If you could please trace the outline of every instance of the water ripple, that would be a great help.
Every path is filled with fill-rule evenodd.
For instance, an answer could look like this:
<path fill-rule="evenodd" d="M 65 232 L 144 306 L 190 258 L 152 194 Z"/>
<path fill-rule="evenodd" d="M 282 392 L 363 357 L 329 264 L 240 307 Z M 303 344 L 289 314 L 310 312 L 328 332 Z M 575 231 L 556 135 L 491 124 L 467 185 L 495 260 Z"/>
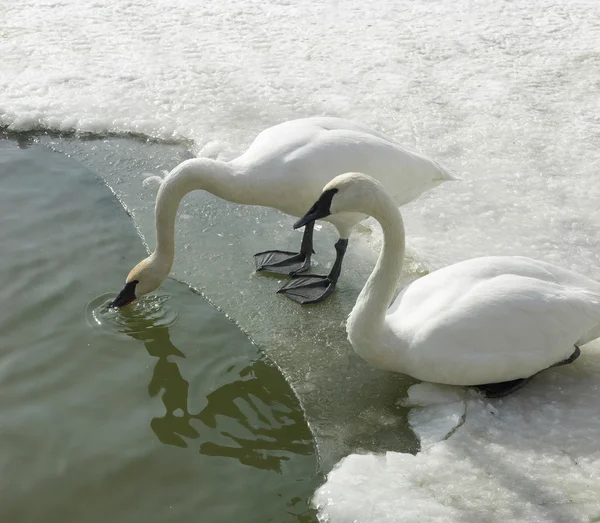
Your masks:
<path fill-rule="evenodd" d="M 121 309 L 110 308 L 109 304 L 116 297 L 116 293 L 105 293 L 94 298 L 87 303 L 84 314 L 87 324 L 94 329 L 119 335 L 124 334 L 130 336 L 142 333 L 150 328 L 171 326 L 176 323 L 180 313 L 168 304 L 170 296 L 163 294 L 155 294 L 144 297 Z"/>

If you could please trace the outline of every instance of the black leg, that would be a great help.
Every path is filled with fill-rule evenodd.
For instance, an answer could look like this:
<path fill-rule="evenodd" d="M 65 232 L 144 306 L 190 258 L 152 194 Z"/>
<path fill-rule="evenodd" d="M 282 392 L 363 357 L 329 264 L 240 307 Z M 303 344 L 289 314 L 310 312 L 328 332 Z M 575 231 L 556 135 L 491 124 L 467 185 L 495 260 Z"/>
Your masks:
<path fill-rule="evenodd" d="M 534 378 L 532 376 L 528 378 L 518 379 L 509 381 L 475 386 L 476 389 L 484 393 L 487 398 L 497 398 L 506 396 L 521 388 Z"/>
<path fill-rule="evenodd" d="M 335 245 L 336 253 L 336 258 L 333 265 L 328 277 L 332 283 L 336 284 L 338 280 L 341 273 L 342 262 L 346 252 L 348 244 L 348 239 L 341 239 L 341 237 Z"/>
<path fill-rule="evenodd" d="M 301 304 L 311 304 L 323 301 L 334 292 L 336 284 L 340 275 L 344 256 L 347 249 L 348 239 L 339 239 L 335 245 L 336 253 L 336 259 L 330 272 L 327 276 L 319 275 L 310 275 L 293 278 L 278 290 L 278 292 Z"/>
<path fill-rule="evenodd" d="M 521 388 L 534 378 L 537 373 L 532 376 L 526 378 L 509 381 L 475 386 L 475 388 L 483 392 L 489 398 L 496 398 L 506 396 Z M 550 366 L 550 368 L 571 364 L 579 357 L 581 352 L 578 346 L 575 346 L 575 351 L 567 358 Z"/>
<path fill-rule="evenodd" d="M 313 253 L 313 240 L 314 222 L 310 222 L 305 228 L 299 253 L 275 250 L 258 253 L 254 255 L 257 271 L 261 271 L 284 274 L 297 274 L 308 270 L 310 266 L 311 257 Z"/>

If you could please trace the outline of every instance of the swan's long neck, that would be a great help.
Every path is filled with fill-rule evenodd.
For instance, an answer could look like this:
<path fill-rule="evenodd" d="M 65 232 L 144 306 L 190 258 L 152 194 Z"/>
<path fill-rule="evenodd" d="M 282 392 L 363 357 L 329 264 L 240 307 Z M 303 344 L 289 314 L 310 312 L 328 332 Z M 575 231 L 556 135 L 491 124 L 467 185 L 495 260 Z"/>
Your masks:
<path fill-rule="evenodd" d="M 174 260 L 175 234 L 175 222 L 178 208 L 181 201 L 188 193 L 194 190 L 205 190 L 225 200 L 242 203 L 246 189 L 247 178 L 236 171 L 230 164 L 214 160 L 202 158 L 197 158 L 183 162 L 170 172 L 162 183 L 156 199 L 155 212 L 156 236 L 156 248 L 153 254 L 154 261 L 160 265 L 168 273 Z"/>
<path fill-rule="evenodd" d="M 378 344 L 378 339 L 384 330 L 385 316 L 395 292 L 401 273 L 403 263 L 405 247 L 405 233 L 402 217 L 394 201 L 385 192 L 378 195 L 376 207 L 370 214 L 380 223 L 383 233 L 383 246 L 374 270 L 364 286 L 348 319 L 347 325 L 348 337 L 359 354 L 369 360 L 378 355 L 366 353 L 375 350 Z"/>

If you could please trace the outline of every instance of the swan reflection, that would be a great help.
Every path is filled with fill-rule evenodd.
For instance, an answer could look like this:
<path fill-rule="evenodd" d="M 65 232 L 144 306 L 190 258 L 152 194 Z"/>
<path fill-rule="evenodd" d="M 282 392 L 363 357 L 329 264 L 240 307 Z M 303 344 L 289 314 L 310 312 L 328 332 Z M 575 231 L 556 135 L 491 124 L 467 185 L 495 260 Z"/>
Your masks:
<path fill-rule="evenodd" d="M 154 397 L 160 394 L 166 411 L 163 417 L 154 417 L 149 425 L 162 443 L 187 448 L 190 440 L 200 440 L 199 452 L 206 455 L 235 458 L 245 465 L 280 472 L 282 463 L 290 459 L 290 454 L 311 455 L 314 451 L 311 434 L 304 419 L 302 410 L 296 397 L 278 369 L 260 356 L 239 370 L 233 369 L 227 375 L 231 380 L 206 394 L 206 405 L 197 412 L 191 412 L 188 407 L 190 383 L 182 376 L 179 365 L 185 357 L 184 353 L 172 343 L 168 326 L 155 324 L 154 318 L 145 318 L 142 312 L 134 309 L 123 313 L 127 316 L 122 325 L 122 332 L 143 343 L 149 355 L 157 359 L 148 388 L 149 396 Z"/>

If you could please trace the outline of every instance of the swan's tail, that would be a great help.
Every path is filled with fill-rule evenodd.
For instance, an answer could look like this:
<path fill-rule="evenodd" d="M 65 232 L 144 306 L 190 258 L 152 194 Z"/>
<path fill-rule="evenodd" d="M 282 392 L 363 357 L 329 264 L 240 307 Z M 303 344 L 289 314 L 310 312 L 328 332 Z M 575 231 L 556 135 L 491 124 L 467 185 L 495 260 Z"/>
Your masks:
<path fill-rule="evenodd" d="M 435 177 L 434 180 L 440 183 L 448 181 L 459 181 L 462 179 L 457 176 L 455 172 L 452 170 L 439 164 L 438 162 L 434 162 L 437 167 L 438 171 L 438 176 Z"/>
<path fill-rule="evenodd" d="M 587 332 L 578 340 L 577 345 L 580 346 L 584 345 L 598 338 L 600 338 L 600 324 L 595 327 L 591 329 Z"/>

